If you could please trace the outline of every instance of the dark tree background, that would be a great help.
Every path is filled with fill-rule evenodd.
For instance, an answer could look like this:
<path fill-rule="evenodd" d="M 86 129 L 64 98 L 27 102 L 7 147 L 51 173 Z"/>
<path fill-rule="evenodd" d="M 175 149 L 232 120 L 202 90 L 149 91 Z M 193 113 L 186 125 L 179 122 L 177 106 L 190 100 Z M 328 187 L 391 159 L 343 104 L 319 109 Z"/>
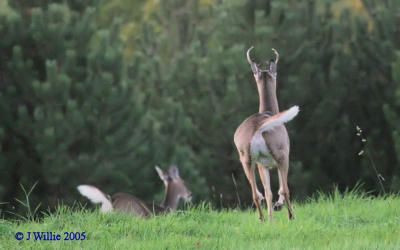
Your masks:
<path fill-rule="evenodd" d="M 258 99 L 255 83 L 245 57 L 246 49 L 254 44 L 254 60 L 264 62 L 273 56 L 271 48 L 276 48 L 281 55 L 278 72 L 278 99 L 281 110 L 296 104 L 301 107 L 301 114 L 287 125 L 292 145 L 289 184 L 293 198 L 300 200 L 318 190 L 329 191 L 336 185 L 341 189 L 352 188 L 360 181 L 364 189 L 378 194 L 400 191 L 400 2 L 395 0 L 307 1 L 210 0 L 120 1 L 0 1 L 0 202 L 2 211 L 15 211 L 15 199 L 23 196 L 19 183 L 28 188 L 39 181 L 30 198 L 32 203 L 52 208 L 59 203 L 70 204 L 77 200 L 86 201 L 77 194 L 75 186 L 84 183 L 94 184 L 108 193 L 124 191 L 149 200 L 160 200 L 163 194 L 162 185 L 154 170 L 155 164 L 167 169 L 169 164 L 176 163 L 197 201 L 208 200 L 219 206 L 238 205 L 238 195 L 243 205 L 250 202 L 250 191 L 233 144 L 233 133 L 244 118 L 257 111 Z M 277 175 L 274 170 L 272 180 L 277 193 Z M 362 135 L 358 137 L 356 127 L 362 128 Z"/>

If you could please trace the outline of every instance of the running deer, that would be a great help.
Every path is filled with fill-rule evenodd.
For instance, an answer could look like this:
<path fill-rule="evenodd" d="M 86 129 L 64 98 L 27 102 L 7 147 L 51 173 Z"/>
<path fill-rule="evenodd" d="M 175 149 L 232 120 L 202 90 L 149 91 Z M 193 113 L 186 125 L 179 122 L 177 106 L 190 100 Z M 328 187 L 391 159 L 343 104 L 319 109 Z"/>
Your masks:
<path fill-rule="evenodd" d="M 275 59 L 269 62 L 269 69 L 263 70 L 255 63 L 250 59 L 250 51 L 254 48 L 252 47 L 247 50 L 247 59 L 251 67 L 257 86 L 259 97 L 259 112 L 245 119 L 237 129 L 234 135 L 234 139 L 245 174 L 250 183 L 252 192 L 252 197 L 258 211 L 260 221 L 264 219 L 260 203 L 264 197 L 258 190 L 256 182 L 255 173 L 256 164 L 263 185 L 268 211 L 269 220 L 273 221 L 272 210 L 272 200 L 273 196 L 271 191 L 269 170 L 277 166 L 280 186 L 279 193 L 279 198 L 274 206 L 274 210 L 278 211 L 282 209 L 284 202 L 286 202 L 289 220 L 293 218 L 293 211 L 290 202 L 289 191 L 287 181 L 289 166 L 289 152 L 290 146 L 289 137 L 284 123 L 290 121 L 298 114 L 299 110 L 298 106 L 294 106 L 287 110 L 279 112 L 276 90 L 277 66 L 279 58 L 278 52 L 274 49 Z"/>
<path fill-rule="evenodd" d="M 178 168 L 174 165 L 169 168 L 168 174 L 156 166 L 155 168 L 159 176 L 164 183 L 165 189 L 164 202 L 160 205 L 146 202 L 136 197 L 126 193 L 117 193 L 110 197 L 95 187 L 90 185 L 79 185 L 77 188 L 80 193 L 88 198 L 91 202 L 96 204 L 101 203 L 101 212 L 106 213 L 115 210 L 123 211 L 134 216 L 150 217 L 152 215 L 157 215 L 164 212 L 168 212 L 176 210 L 181 197 L 186 201 L 190 201 L 192 197 L 192 193 L 186 186 L 183 179 L 180 178 Z"/>

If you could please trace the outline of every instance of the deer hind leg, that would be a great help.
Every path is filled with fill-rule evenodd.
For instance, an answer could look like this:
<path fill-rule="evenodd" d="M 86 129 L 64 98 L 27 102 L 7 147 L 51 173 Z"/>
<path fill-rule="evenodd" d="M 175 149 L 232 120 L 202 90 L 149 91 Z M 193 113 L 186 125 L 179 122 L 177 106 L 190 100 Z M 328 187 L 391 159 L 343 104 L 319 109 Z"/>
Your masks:
<path fill-rule="evenodd" d="M 257 186 L 257 184 L 255 184 L 256 193 L 258 200 L 261 205 L 262 201 L 263 199 L 264 201 L 264 197 L 258 189 Z M 242 163 L 244 171 L 246 176 L 250 183 L 251 175 L 249 174 L 250 168 L 244 167 L 248 164 L 244 164 Z"/>
<path fill-rule="evenodd" d="M 261 207 L 261 200 L 259 194 L 262 197 L 261 193 L 258 191 L 256 183 L 255 174 L 255 165 L 254 163 L 250 163 L 250 161 L 242 160 L 242 164 L 246 175 L 250 183 L 252 192 L 252 197 L 255 205 L 258 211 L 260 221 L 261 219 L 261 222 L 264 218 Z"/>
<path fill-rule="evenodd" d="M 280 171 L 280 169 L 284 169 L 285 168 L 285 164 L 280 164 L 279 163 L 278 168 L 279 183 L 280 187 L 278 193 L 279 197 L 278 201 L 274 204 L 274 210 L 277 211 L 281 211 L 285 202 L 284 190 L 283 185 L 284 182 L 281 177 L 282 175 Z M 287 174 L 286 175 L 287 177 Z"/>
<path fill-rule="evenodd" d="M 283 201 L 285 201 L 287 206 L 288 215 L 289 219 L 293 219 L 293 210 L 291 206 L 290 199 L 290 195 L 287 180 L 288 174 L 289 164 L 288 160 L 284 160 L 282 165 L 281 163 L 278 168 L 279 182 L 280 183 L 279 196 L 280 196 L 278 202 L 275 204 L 274 209 L 279 208 L 279 210 L 281 209 L 283 205 Z"/>
<path fill-rule="evenodd" d="M 267 203 L 268 215 L 270 221 L 273 221 L 272 210 L 272 203 L 273 195 L 271 189 L 270 181 L 270 177 L 269 170 L 265 167 L 260 164 L 257 164 L 260 176 L 264 187 L 266 203 Z"/>

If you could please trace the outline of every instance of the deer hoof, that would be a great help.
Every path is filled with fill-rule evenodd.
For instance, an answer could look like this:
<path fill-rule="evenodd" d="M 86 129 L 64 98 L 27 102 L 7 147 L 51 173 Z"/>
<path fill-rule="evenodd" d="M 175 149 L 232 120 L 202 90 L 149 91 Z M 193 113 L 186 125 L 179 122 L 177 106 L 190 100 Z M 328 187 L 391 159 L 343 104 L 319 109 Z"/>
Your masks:
<path fill-rule="evenodd" d="M 260 203 L 262 203 L 263 200 L 265 200 L 263 195 L 258 191 L 257 192 L 257 198 Z"/>
<path fill-rule="evenodd" d="M 275 212 L 276 211 L 281 211 L 283 206 L 283 204 L 281 203 L 275 203 L 273 208 Z"/>

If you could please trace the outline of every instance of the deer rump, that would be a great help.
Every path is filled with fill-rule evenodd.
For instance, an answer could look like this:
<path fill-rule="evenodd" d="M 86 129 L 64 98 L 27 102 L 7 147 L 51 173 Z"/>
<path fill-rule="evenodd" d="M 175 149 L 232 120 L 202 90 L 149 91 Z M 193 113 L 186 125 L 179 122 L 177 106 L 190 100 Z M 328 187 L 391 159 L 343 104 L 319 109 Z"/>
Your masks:
<path fill-rule="evenodd" d="M 263 133 L 270 131 L 276 128 L 291 120 L 298 114 L 299 110 L 298 106 L 294 106 L 287 110 L 282 112 L 275 115 L 270 115 L 269 113 L 261 114 L 255 114 L 264 118 L 256 129 L 251 140 L 250 144 L 251 160 L 257 162 L 266 167 L 271 168 L 277 165 L 277 163 L 273 156 L 272 156 L 263 136 Z"/>
<path fill-rule="evenodd" d="M 257 162 L 266 167 L 271 168 L 277 164 L 275 160 L 272 156 L 270 152 L 263 137 L 263 133 L 266 132 L 271 131 L 287 122 L 291 120 L 298 114 L 299 110 L 299 106 L 294 106 L 289 109 L 281 112 L 275 115 L 268 112 L 254 114 L 246 119 L 239 127 L 234 137 L 235 143 L 238 147 L 238 151 L 242 156 L 246 147 L 250 147 L 250 156 L 252 162 Z M 249 142 L 249 144 L 243 143 L 241 141 Z"/>

